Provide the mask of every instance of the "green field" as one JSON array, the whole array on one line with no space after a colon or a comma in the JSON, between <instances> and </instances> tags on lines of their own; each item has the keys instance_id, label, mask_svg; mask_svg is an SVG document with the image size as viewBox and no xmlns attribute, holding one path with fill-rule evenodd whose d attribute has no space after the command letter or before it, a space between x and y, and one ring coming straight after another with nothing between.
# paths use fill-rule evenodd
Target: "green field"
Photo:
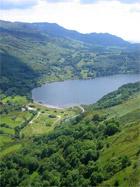
<instances>
[{"instance_id":1,"label":"green field","mask_svg":"<svg viewBox=\"0 0 140 187\"><path fill-rule=\"evenodd\" d=\"M59 124L63 119L72 117L78 113L78 109L64 109L66 110L60 109L50 109L43 107L38 106L40 105L32 105L32 106L36 107L40 107L38 109L39 111L37 115L37 120L35 116L35 118L32 123L26 126L21 132L25 137L31 137L35 135L46 134L53 130L56 126L56 125L60 125Z\"/></svg>"},{"instance_id":2,"label":"green field","mask_svg":"<svg viewBox=\"0 0 140 187\"><path fill-rule=\"evenodd\" d=\"M0 121L0 142L1 158L9 153L14 152L19 149L20 145L16 143L17 141L24 142L25 139L28 140L28 138L42 134L47 134L53 130L57 125L60 125L60 122L64 119L72 117L80 112L80 109L75 107L76 108L64 109L54 109L48 108L39 104L31 103L28 101L26 97L16 96L14 97L4 96L0 103L2 103Z\"/></svg>"}]
</instances>

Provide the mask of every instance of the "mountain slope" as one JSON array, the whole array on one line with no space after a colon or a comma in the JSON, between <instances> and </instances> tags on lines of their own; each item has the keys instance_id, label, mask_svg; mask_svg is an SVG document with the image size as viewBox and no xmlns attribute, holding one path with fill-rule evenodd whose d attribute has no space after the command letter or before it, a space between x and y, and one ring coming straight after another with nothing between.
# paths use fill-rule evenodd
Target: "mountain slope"
<instances>
[{"instance_id":1,"label":"mountain slope","mask_svg":"<svg viewBox=\"0 0 140 187\"><path fill-rule=\"evenodd\" d=\"M111 46L126 47L130 45L130 43L116 36L106 33L97 33L83 34L76 31L66 29L62 27L57 24L53 23L30 23L32 24L26 23L15 22L13 23L1 21L1 29L2 27L4 32L4 27L6 32L8 32L9 28L13 30L14 31L19 29L22 30L27 30L25 29L31 30L35 32L43 32L49 34L50 36L57 37L67 38L77 40L95 45L104 46ZM14 25L15 27L12 26Z\"/></svg>"},{"instance_id":2,"label":"mountain slope","mask_svg":"<svg viewBox=\"0 0 140 187\"><path fill-rule=\"evenodd\" d=\"M137 187L140 181L139 163L140 149L139 144L140 138L139 134L140 130L140 120L139 116L140 108L138 104L140 101L140 93L137 88L139 83L134 84L129 84L119 89L120 93L113 94L115 92L108 94L117 97L117 94L126 95L124 94L131 90L132 95L120 104L103 109L96 109L93 107L87 107L86 112L81 114L77 117L62 121L51 133L40 136L33 136L28 139L26 136L19 139L17 138L15 143L11 143L11 149L7 144L7 152L2 150L1 157L2 155L1 170L1 186L47 186L51 187L56 186L75 187L100 186L123 186L128 187L130 186ZM44 122L44 118L40 118L38 122L40 125ZM46 108L44 108L40 115L44 115ZM106 96L106 100L110 103L110 97ZM136 92L133 92L135 87Z\"/></svg>"},{"instance_id":3,"label":"mountain slope","mask_svg":"<svg viewBox=\"0 0 140 187\"><path fill-rule=\"evenodd\" d=\"M97 33L83 34L72 30L68 30L62 27L57 24L53 23L33 23L32 26L40 30L41 31L45 31L50 34L57 37L62 37L69 38L77 40L88 43L95 45L108 46L116 46L125 47L131 44L128 43L130 42L127 42L120 38L107 33Z\"/></svg>"},{"instance_id":4,"label":"mountain slope","mask_svg":"<svg viewBox=\"0 0 140 187\"><path fill-rule=\"evenodd\" d=\"M28 90L23 91L24 95L32 89L33 85L39 84L47 81L51 81L71 79L87 79L101 76L117 74L122 73L139 73L140 69L140 49L139 45L132 45L125 41L115 36L107 34L82 34L75 31L70 31L63 28L55 24L43 23L28 23L10 22L0 21L0 48L1 58L0 63L2 64L7 63L7 59L9 59L9 63L10 65L10 60L9 56L16 59L16 61L19 60L19 64L23 63L23 66L27 66L30 70L27 77L25 70L21 73L25 76L17 77L22 86L22 81L24 81ZM6 73L7 77L3 77L3 80L7 79L9 81L1 82L1 88L8 88L14 92L10 94L18 93L19 94L21 93L12 87L12 82L14 78L11 79L11 74L7 73L10 71L10 66L1 65L1 71ZM30 84L31 77L34 77L36 74L35 78L32 79L32 83ZM1 89L9 93L8 89ZM13 63L13 67L17 65Z\"/></svg>"}]
</instances>

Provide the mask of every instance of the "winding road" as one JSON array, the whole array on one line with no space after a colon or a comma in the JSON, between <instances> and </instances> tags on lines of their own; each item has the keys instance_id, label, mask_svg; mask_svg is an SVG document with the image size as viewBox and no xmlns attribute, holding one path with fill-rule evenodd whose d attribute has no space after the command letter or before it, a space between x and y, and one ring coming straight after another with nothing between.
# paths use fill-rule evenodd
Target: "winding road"
<instances>
[{"instance_id":1,"label":"winding road","mask_svg":"<svg viewBox=\"0 0 140 187\"><path fill-rule=\"evenodd\" d=\"M81 113L65 119L64 118L65 122L75 118L79 116L81 115L79 114L83 114L85 111L85 110L80 104L79 106L75 106L78 107L81 111ZM38 119L41 113L40 110L35 117L28 123L31 124L36 120ZM59 114L57 117L59 119L57 119L53 122L53 126L59 122L59 120L60 122L62 118ZM35 109L31 107L29 109L29 106L26 107L30 110L35 110Z\"/></svg>"},{"instance_id":2,"label":"winding road","mask_svg":"<svg viewBox=\"0 0 140 187\"><path fill-rule=\"evenodd\" d=\"M85 109L80 105L78 106L77 107L81 109L82 112L80 113L84 113L85 111Z\"/></svg>"},{"instance_id":3,"label":"winding road","mask_svg":"<svg viewBox=\"0 0 140 187\"><path fill-rule=\"evenodd\" d=\"M81 112L78 114L68 118L64 119L65 123L66 122L75 118L79 116L85 112L85 109L80 105L78 106L74 106L80 108Z\"/></svg>"},{"instance_id":4,"label":"winding road","mask_svg":"<svg viewBox=\"0 0 140 187\"><path fill-rule=\"evenodd\" d=\"M32 124L34 120L35 120L40 116L41 112L39 111L35 117L28 123L31 124Z\"/></svg>"}]
</instances>

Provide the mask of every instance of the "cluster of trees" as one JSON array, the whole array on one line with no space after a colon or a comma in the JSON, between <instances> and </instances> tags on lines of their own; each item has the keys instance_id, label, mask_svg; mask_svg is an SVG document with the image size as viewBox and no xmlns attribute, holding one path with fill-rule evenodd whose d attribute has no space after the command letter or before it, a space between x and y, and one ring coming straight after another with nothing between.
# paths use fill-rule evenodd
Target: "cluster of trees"
<instances>
[{"instance_id":1,"label":"cluster of trees","mask_svg":"<svg viewBox=\"0 0 140 187\"><path fill-rule=\"evenodd\" d=\"M0 113L1 115L5 115L13 111L21 111L22 109L22 107L24 107L23 103L20 104L20 103L13 102L12 99L13 98L9 98L11 99L6 102L1 101L3 102L1 102Z\"/></svg>"},{"instance_id":2,"label":"cluster of trees","mask_svg":"<svg viewBox=\"0 0 140 187\"><path fill-rule=\"evenodd\" d=\"M120 129L118 121L114 120L105 120L105 118L96 114L91 118L94 120L88 120L83 117L83 119L80 118L70 124L66 123L55 129L50 135L46 136L36 137L32 139L33 143L26 144L20 152L9 156L3 159L1 163L1 170L2 174L1 179L1 186L29 186L27 185L36 186L78 186L95 186L106 180L117 172L132 164L126 154L122 157L116 157L115 160L111 160L104 165L98 163L100 156L101 151L107 147L107 143L106 138L113 135L119 131Z\"/></svg>"}]
</instances>

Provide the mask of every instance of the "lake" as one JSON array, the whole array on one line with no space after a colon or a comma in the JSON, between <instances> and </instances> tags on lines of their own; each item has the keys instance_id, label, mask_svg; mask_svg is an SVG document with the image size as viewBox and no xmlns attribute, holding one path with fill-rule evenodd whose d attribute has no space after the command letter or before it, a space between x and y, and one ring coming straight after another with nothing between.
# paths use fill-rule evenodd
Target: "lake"
<instances>
[{"instance_id":1,"label":"lake","mask_svg":"<svg viewBox=\"0 0 140 187\"><path fill-rule=\"evenodd\" d=\"M78 105L83 104L90 104L94 103L108 93L113 91L117 89L119 87L123 85L128 83L132 83L138 81L140 81L140 75L136 74L130 75L126 74L128 75L118 75L108 76L97 78L90 80L69 80L61 82L47 83L39 87L32 90L32 99L37 102L50 106L63 108L64 107L69 107Z\"/></svg>"}]
</instances>

